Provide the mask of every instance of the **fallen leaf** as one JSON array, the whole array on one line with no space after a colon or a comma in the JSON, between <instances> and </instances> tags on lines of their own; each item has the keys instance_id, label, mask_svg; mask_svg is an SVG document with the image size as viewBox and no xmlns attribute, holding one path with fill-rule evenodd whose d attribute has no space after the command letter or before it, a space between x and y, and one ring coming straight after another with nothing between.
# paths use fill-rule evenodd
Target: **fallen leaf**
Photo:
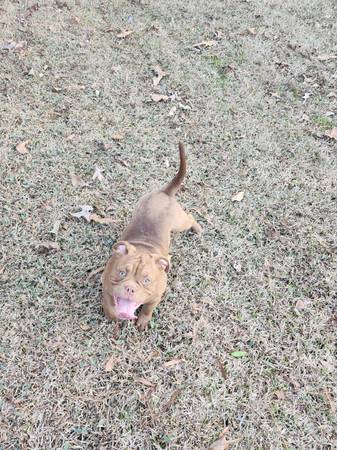
<instances>
[{"instance_id":1,"label":"fallen leaf","mask_svg":"<svg viewBox=\"0 0 337 450\"><path fill-rule=\"evenodd\" d=\"M277 390L273 393L275 397L278 400L284 400L286 399L286 395L285 395L284 391L280 390Z\"/></svg>"},{"instance_id":2,"label":"fallen leaf","mask_svg":"<svg viewBox=\"0 0 337 450\"><path fill-rule=\"evenodd\" d=\"M168 411L173 405L176 401L179 396L181 395L182 391L182 389L176 389L172 394L169 400L163 407L163 411Z\"/></svg>"},{"instance_id":3,"label":"fallen leaf","mask_svg":"<svg viewBox=\"0 0 337 450\"><path fill-rule=\"evenodd\" d=\"M193 47L198 48L208 48L217 44L217 41L213 40L206 40L204 41L203 41L194 45Z\"/></svg>"},{"instance_id":4,"label":"fallen leaf","mask_svg":"<svg viewBox=\"0 0 337 450\"><path fill-rule=\"evenodd\" d=\"M214 442L213 442L209 448L209 450L228 450L230 445L232 445L240 441L242 439L229 440L228 441L226 437L229 431L229 427L226 427L220 436L220 438Z\"/></svg>"},{"instance_id":5,"label":"fallen leaf","mask_svg":"<svg viewBox=\"0 0 337 450\"><path fill-rule=\"evenodd\" d=\"M337 141L337 129L336 127L331 129L327 131L326 130L325 136L326 136Z\"/></svg>"},{"instance_id":6,"label":"fallen leaf","mask_svg":"<svg viewBox=\"0 0 337 450\"><path fill-rule=\"evenodd\" d=\"M96 269L95 269L90 272L89 273L86 279L86 281L88 281L97 274L103 271L104 271L105 267L106 266L101 266Z\"/></svg>"},{"instance_id":7,"label":"fallen leaf","mask_svg":"<svg viewBox=\"0 0 337 450\"><path fill-rule=\"evenodd\" d=\"M114 223L114 220L112 218L106 217L102 217L94 213L90 214L88 222L93 221L100 224L110 224Z\"/></svg>"},{"instance_id":8,"label":"fallen leaf","mask_svg":"<svg viewBox=\"0 0 337 450\"><path fill-rule=\"evenodd\" d=\"M38 245L38 247L41 253L45 253L51 250L58 251L60 251L60 247L58 243L53 241L43 241L45 242L40 242Z\"/></svg>"},{"instance_id":9,"label":"fallen leaf","mask_svg":"<svg viewBox=\"0 0 337 450\"><path fill-rule=\"evenodd\" d=\"M241 358L247 356L247 352L243 351L233 351L232 353L231 351L231 356L235 357L236 358Z\"/></svg>"},{"instance_id":10,"label":"fallen leaf","mask_svg":"<svg viewBox=\"0 0 337 450\"><path fill-rule=\"evenodd\" d=\"M168 368L173 366L179 364L185 360L182 359L173 359L169 361L168 361L163 364L163 368L164 367Z\"/></svg>"},{"instance_id":11,"label":"fallen leaf","mask_svg":"<svg viewBox=\"0 0 337 450\"><path fill-rule=\"evenodd\" d=\"M328 388L324 388L324 395L329 405L331 410L334 415L336 414L336 406L332 397L330 393L327 389Z\"/></svg>"},{"instance_id":12,"label":"fallen leaf","mask_svg":"<svg viewBox=\"0 0 337 450\"><path fill-rule=\"evenodd\" d=\"M147 405L153 394L156 388L156 384L155 386L151 387L143 392L144 393L140 394L140 401L143 402L144 405Z\"/></svg>"},{"instance_id":13,"label":"fallen leaf","mask_svg":"<svg viewBox=\"0 0 337 450\"><path fill-rule=\"evenodd\" d=\"M153 72L154 71L156 76L153 79L153 84L154 86L158 86L163 77L164 77L168 74L166 72L162 70L162 68L158 65L157 65L153 68Z\"/></svg>"},{"instance_id":14,"label":"fallen leaf","mask_svg":"<svg viewBox=\"0 0 337 450\"><path fill-rule=\"evenodd\" d=\"M5 265L1 267L0 270L0 275L2 275L4 273L6 266Z\"/></svg>"},{"instance_id":15,"label":"fallen leaf","mask_svg":"<svg viewBox=\"0 0 337 450\"><path fill-rule=\"evenodd\" d=\"M248 35L249 34L253 36L254 36L258 33L257 32L255 28L247 28Z\"/></svg>"},{"instance_id":16,"label":"fallen leaf","mask_svg":"<svg viewBox=\"0 0 337 450\"><path fill-rule=\"evenodd\" d=\"M239 273L241 272L242 268L240 261L234 261L232 265L236 272Z\"/></svg>"},{"instance_id":17,"label":"fallen leaf","mask_svg":"<svg viewBox=\"0 0 337 450\"><path fill-rule=\"evenodd\" d=\"M237 193L233 196L232 197L231 199L234 203L235 201L237 202L241 202L243 200L244 196L244 191L240 191Z\"/></svg>"},{"instance_id":18,"label":"fallen leaf","mask_svg":"<svg viewBox=\"0 0 337 450\"><path fill-rule=\"evenodd\" d=\"M55 221L53 226L50 232L52 234L57 235L61 224L61 221Z\"/></svg>"},{"instance_id":19,"label":"fallen leaf","mask_svg":"<svg viewBox=\"0 0 337 450\"><path fill-rule=\"evenodd\" d=\"M77 188L85 186L86 184L82 179L81 177L77 175L72 171L70 171L69 174L70 174L71 182L73 186L73 187Z\"/></svg>"},{"instance_id":20,"label":"fallen leaf","mask_svg":"<svg viewBox=\"0 0 337 450\"><path fill-rule=\"evenodd\" d=\"M296 303L295 307L297 308L295 309L301 310L305 309L305 304L302 300L298 300Z\"/></svg>"},{"instance_id":21,"label":"fallen leaf","mask_svg":"<svg viewBox=\"0 0 337 450\"><path fill-rule=\"evenodd\" d=\"M156 102L161 102L161 101L165 102L169 100L169 97L166 95L159 94L153 93L152 95L151 93L151 98L154 102L158 103Z\"/></svg>"},{"instance_id":22,"label":"fallen leaf","mask_svg":"<svg viewBox=\"0 0 337 450\"><path fill-rule=\"evenodd\" d=\"M116 156L114 156L114 160L119 163L125 167L130 167L130 164L126 161Z\"/></svg>"},{"instance_id":23,"label":"fallen leaf","mask_svg":"<svg viewBox=\"0 0 337 450\"><path fill-rule=\"evenodd\" d=\"M168 114L168 116L173 117L175 114L177 110L177 107L175 106L173 106L170 110Z\"/></svg>"},{"instance_id":24,"label":"fallen leaf","mask_svg":"<svg viewBox=\"0 0 337 450\"><path fill-rule=\"evenodd\" d=\"M106 362L105 367L105 371L107 372L111 372L115 363L116 360L114 356L111 356Z\"/></svg>"},{"instance_id":25,"label":"fallen leaf","mask_svg":"<svg viewBox=\"0 0 337 450\"><path fill-rule=\"evenodd\" d=\"M133 33L133 30L128 29L124 29L126 30L123 30L119 33L117 35L118 38L125 38L129 36Z\"/></svg>"},{"instance_id":26,"label":"fallen leaf","mask_svg":"<svg viewBox=\"0 0 337 450\"><path fill-rule=\"evenodd\" d=\"M89 222L90 222L91 218L90 219L91 213L91 212L93 209L93 207L86 205L80 205L81 210L80 211L75 213L71 213L72 216L79 219L83 217L84 218Z\"/></svg>"},{"instance_id":27,"label":"fallen leaf","mask_svg":"<svg viewBox=\"0 0 337 450\"><path fill-rule=\"evenodd\" d=\"M17 151L21 154L27 154L29 152L27 146L29 143L29 141L22 141L24 142L20 142L16 147Z\"/></svg>"},{"instance_id":28,"label":"fallen leaf","mask_svg":"<svg viewBox=\"0 0 337 450\"><path fill-rule=\"evenodd\" d=\"M66 289L68 288L64 281L59 277L55 277L55 279L62 287Z\"/></svg>"},{"instance_id":29,"label":"fallen leaf","mask_svg":"<svg viewBox=\"0 0 337 450\"><path fill-rule=\"evenodd\" d=\"M111 136L112 140L116 141L120 141L124 139L124 135L121 133L117 133L119 132L115 133Z\"/></svg>"},{"instance_id":30,"label":"fallen leaf","mask_svg":"<svg viewBox=\"0 0 337 450\"><path fill-rule=\"evenodd\" d=\"M105 181L104 180L104 177L102 173L103 171L103 170L96 166L95 169L95 171L92 178L93 180L97 179L101 182Z\"/></svg>"},{"instance_id":31,"label":"fallen leaf","mask_svg":"<svg viewBox=\"0 0 337 450\"><path fill-rule=\"evenodd\" d=\"M113 32L114 30L114 28L112 27L107 27L109 28L105 29L105 32Z\"/></svg>"},{"instance_id":32,"label":"fallen leaf","mask_svg":"<svg viewBox=\"0 0 337 450\"><path fill-rule=\"evenodd\" d=\"M227 380L227 371L223 363L219 360L218 361L218 365L221 375L224 380Z\"/></svg>"},{"instance_id":33,"label":"fallen leaf","mask_svg":"<svg viewBox=\"0 0 337 450\"><path fill-rule=\"evenodd\" d=\"M329 54L326 53L318 55L318 60L322 62L328 61L330 60L337 59L337 55L335 54L331 54L333 53Z\"/></svg>"},{"instance_id":34,"label":"fallen leaf","mask_svg":"<svg viewBox=\"0 0 337 450\"><path fill-rule=\"evenodd\" d=\"M155 384L150 381L146 379L141 377L136 377L138 378L134 378L134 381L141 384L145 385L149 387L154 387L157 385Z\"/></svg>"}]
</instances>

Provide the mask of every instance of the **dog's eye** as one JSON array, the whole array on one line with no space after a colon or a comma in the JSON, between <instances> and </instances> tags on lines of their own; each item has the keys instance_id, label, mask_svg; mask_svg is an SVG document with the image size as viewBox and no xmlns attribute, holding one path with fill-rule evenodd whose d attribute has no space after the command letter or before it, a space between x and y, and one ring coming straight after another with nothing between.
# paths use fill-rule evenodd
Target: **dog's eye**
<instances>
[{"instance_id":1,"label":"dog's eye","mask_svg":"<svg viewBox=\"0 0 337 450\"><path fill-rule=\"evenodd\" d=\"M151 281L149 277L145 277L143 280L143 284L146 285L148 285Z\"/></svg>"},{"instance_id":2,"label":"dog's eye","mask_svg":"<svg viewBox=\"0 0 337 450\"><path fill-rule=\"evenodd\" d=\"M119 273L119 277L122 279L126 277L126 271L124 270L120 270Z\"/></svg>"}]
</instances>

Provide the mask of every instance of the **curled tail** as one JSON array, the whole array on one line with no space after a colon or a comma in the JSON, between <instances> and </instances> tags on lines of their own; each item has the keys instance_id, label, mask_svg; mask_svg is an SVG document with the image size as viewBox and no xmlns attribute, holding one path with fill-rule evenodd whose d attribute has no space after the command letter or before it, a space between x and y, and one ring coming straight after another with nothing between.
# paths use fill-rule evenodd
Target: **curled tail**
<instances>
[{"instance_id":1,"label":"curled tail","mask_svg":"<svg viewBox=\"0 0 337 450\"><path fill-rule=\"evenodd\" d=\"M166 194L170 196L174 196L179 189L186 174L186 157L184 148L182 144L183 143L179 143L180 165L179 169L177 173L169 184L165 187L164 187L162 191L166 193Z\"/></svg>"}]
</instances>

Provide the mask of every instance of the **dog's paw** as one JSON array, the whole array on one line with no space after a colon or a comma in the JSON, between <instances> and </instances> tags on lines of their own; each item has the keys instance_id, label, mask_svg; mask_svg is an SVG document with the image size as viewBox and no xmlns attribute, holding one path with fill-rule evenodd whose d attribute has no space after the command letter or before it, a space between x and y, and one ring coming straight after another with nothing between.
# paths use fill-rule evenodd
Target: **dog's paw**
<instances>
[{"instance_id":1,"label":"dog's paw","mask_svg":"<svg viewBox=\"0 0 337 450\"><path fill-rule=\"evenodd\" d=\"M192 227L192 229L195 233L200 235L201 233L202 235L203 230L201 226L196 222L195 222Z\"/></svg>"},{"instance_id":2,"label":"dog's paw","mask_svg":"<svg viewBox=\"0 0 337 450\"><path fill-rule=\"evenodd\" d=\"M139 331L143 331L147 330L149 322L150 322L150 318L149 317L140 315L137 320L136 325L136 326Z\"/></svg>"}]
</instances>

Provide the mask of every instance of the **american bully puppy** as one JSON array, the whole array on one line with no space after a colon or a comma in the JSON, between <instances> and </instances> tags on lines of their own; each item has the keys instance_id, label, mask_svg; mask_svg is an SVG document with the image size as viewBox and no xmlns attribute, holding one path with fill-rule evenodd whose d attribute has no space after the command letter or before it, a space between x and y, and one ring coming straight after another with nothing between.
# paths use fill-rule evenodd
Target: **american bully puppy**
<instances>
[{"instance_id":1,"label":"american bully puppy","mask_svg":"<svg viewBox=\"0 0 337 450\"><path fill-rule=\"evenodd\" d=\"M122 234L119 241L114 245L112 255L105 268L103 275L103 308L108 319L115 320L121 319L128 320L137 320L137 326L139 330L145 330L152 316L153 310L160 302L167 285L167 274L170 268L170 260L169 251L171 231L181 232L190 228L197 233L201 233L201 228L191 214L186 214L176 199L175 196L186 174L186 158L183 145L179 143L180 165L178 172L169 184L160 190L148 194L141 198L136 208L130 223ZM134 312L141 306L138 319Z\"/></svg>"}]
</instances>

